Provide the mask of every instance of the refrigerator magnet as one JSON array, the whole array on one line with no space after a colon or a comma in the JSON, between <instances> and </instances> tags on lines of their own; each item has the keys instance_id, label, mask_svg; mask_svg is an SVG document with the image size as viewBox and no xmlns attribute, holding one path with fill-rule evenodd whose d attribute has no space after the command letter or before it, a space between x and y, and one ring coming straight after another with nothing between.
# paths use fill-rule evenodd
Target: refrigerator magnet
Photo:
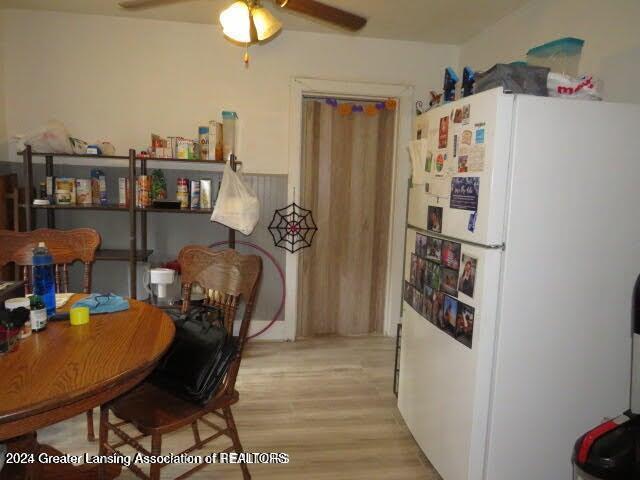
<instances>
[{"instance_id":1,"label":"refrigerator magnet","mask_svg":"<svg viewBox=\"0 0 640 480\"><path fill-rule=\"evenodd\" d=\"M422 292L416 289L414 291L413 304L414 305L412 305L414 309L418 314L422 315L422 312L423 296Z\"/></svg>"},{"instance_id":2,"label":"refrigerator magnet","mask_svg":"<svg viewBox=\"0 0 640 480\"><path fill-rule=\"evenodd\" d=\"M463 156L466 157L466 161L463 165L463 167L466 167L466 172L480 172L484 171L485 146L482 144L478 145L474 145L469 147L465 147L464 154L461 149L459 158ZM460 160L458 165L460 170Z\"/></svg>"},{"instance_id":3,"label":"refrigerator magnet","mask_svg":"<svg viewBox=\"0 0 640 480\"><path fill-rule=\"evenodd\" d=\"M453 177L451 183L450 208L464 210L477 211L478 206L479 188L479 177Z\"/></svg>"},{"instance_id":4,"label":"refrigerator magnet","mask_svg":"<svg viewBox=\"0 0 640 480\"><path fill-rule=\"evenodd\" d=\"M429 206L427 216L427 230L437 233L441 233L442 224L443 208L441 207Z\"/></svg>"},{"instance_id":5,"label":"refrigerator magnet","mask_svg":"<svg viewBox=\"0 0 640 480\"><path fill-rule=\"evenodd\" d=\"M472 234L475 230L476 220L477 216L477 212L475 211L470 214L470 215L468 223L468 231L472 232Z\"/></svg>"},{"instance_id":6,"label":"refrigerator magnet","mask_svg":"<svg viewBox=\"0 0 640 480\"><path fill-rule=\"evenodd\" d=\"M484 144L485 140L485 129L483 128L478 128L475 132L475 143L478 144Z\"/></svg>"},{"instance_id":7,"label":"refrigerator magnet","mask_svg":"<svg viewBox=\"0 0 640 480\"><path fill-rule=\"evenodd\" d=\"M468 124L470 120L470 104L469 104L462 106L462 123L464 124Z\"/></svg>"},{"instance_id":8,"label":"refrigerator magnet","mask_svg":"<svg viewBox=\"0 0 640 480\"><path fill-rule=\"evenodd\" d=\"M435 237L427 236L426 255L426 259L433 261L440 263L441 259L442 246L443 240Z\"/></svg>"},{"instance_id":9,"label":"refrigerator magnet","mask_svg":"<svg viewBox=\"0 0 640 480\"><path fill-rule=\"evenodd\" d=\"M464 173L468 172L468 155L460 155L458 158L458 173Z\"/></svg>"},{"instance_id":10,"label":"refrigerator magnet","mask_svg":"<svg viewBox=\"0 0 640 480\"><path fill-rule=\"evenodd\" d=\"M414 289L413 285L409 282L405 280L404 291L404 299L407 303L411 304L413 300L413 289Z\"/></svg>"},{"instance_id":11,"label":"refrigerator magnet","mask_svg":"<svg viewBox=\"0 0 640 480\"><path fill-rule=\"evenodd\" d=\"M417 257L416 255L412 253L411 255L410 272L409 281L411 284L415 286L416 282L417 262Z\"/></svg>"},{"instance_id":12,"label":"refrigerator magnet","mask_svg":"<svg viewBox=\"0 0 640 480\"><path fill-rule=\"evenodd\" d=\"M422 317L428 320L428 315L429 317L428 310L428 297L423 290L421 297L421 305L420 313Z\"/></svg>"},{"instance_id":13,"label":"refrigerator magnet","mask_svg":"<svg viewBox=\"0 0 640 480\"><path fill-rule=\"evenodd\" d=\"M449 117L447 116L440 119L438 138L439 139L438 144L438 148L446 148L448 141Z\"/></svg>"},{"instance_id":14,"label":"refrigerator magnet","mask_svg":"<svg viewBox=\"0 0 640 480\"><path fill-rule=\"evenodd\" d=\"M425 161L425 171L427 172L431 172L432 168L433 158L433 153L429 151L426 156Z\"/></svg>"},{"instance_id":15,"label":"refrigerator magnet","mask_svg":"<svg viewBox=\"0 0 640 480\"><path fill-rule=\"evenodd\" d=\"M438 327L442 329L444 326L444 314L443 309L444 299L445 295L439 291L435 291L432 298L432 323Z\"/></svg>"},{"instance_id":16,"label":"refrigerator magnet","mask_svg":"<svg viewBox=\"0 0 640 480\"><path fill-rule=\"evenodd\" d=\"M460 243L447 240L442 241L441 254L441 259L442 265L449 268L457 271L460 267L461 245Z\"/></svg>"},{"instance_id":17,"label":"refrigerator magnet","mask_svg":"<svg viewBox=\"0 0 640 480\"><path fill-rule=\"evenodd\" d=\"M458 291L472 298L474 294L475 281L477 266L477 259L466 254L462 254L462 258L460 276L458 283Z\"/></svg>"},{"instance_id":18,"label":"refrigerator magnet","mask_svg":"<svg viewBox=\"0 0 640 480\"><path fill-rule=\"evenodd\" d=\"M461 302L458 302L455 331L455 338L461 343L469 348L472 348L472 343L475 312L474 308Z\"/></svg>"},{"instance_id":19,"label":"refrigerator magnet","mask_svg":"<svg viewBox=\"0 0 640 480\"><path fill-rule=\"evenodd\" d=\"M434 291L430 286L426 286L423 293L424 309L423 315L428 321L432 321L433 315L433 311Z\"/></svg>"},{"instance_id":20,"label":"refrigerator magnet","mask_svg":"<svg viewBox=\"0 0 640 480\"><path fill-rule=\"evenodd\" d=\"M455 336L455 332L456 322L458 307L458 302L456 299L449 296L444 297L443 313L444 321L442 327L443 330L448 333L452 336Z\"/></svg>"},{"instance_id":21,"label":"refrigerator magnet","mask_svg":"<svg viewBox=\"0 0 640 480\"><path fill-rule=\"evenodd\" d=\"M415 254L420 257L427 258L427 253L428 237L420 233L416 233L415 248Z\"/></svg>"},{"instance_id":22,"label":"refrigerator magnet","mask_svg":"<svg viewBox=\"0 0 640 480\"><path fill-rule=\"evenodd\" d=\"M445 293L454 297L457 297L458 293L457 287L458 275L458 271L448 268L442 268L441 273L441 290Z\"/></svg>"},{"instance_id":23,"label":"refrigerator magnet","mask_svg":"<svg viewBox=\"0 0 640 480\"><path fill-rule=\"evenodd\" d=\"M427 275L426 270L426 265L427 261L423 258L417 257L416 270L415 281L414 285L417 290L422 291L424 287L424 283L426 279Z\"/></svg>"},{"instance_id":24,"label":"refrigerator magnet","mask_svg":"<svg viewBox=\"0 0 640 480\"><path fill-rule=\"evenodd\" d=\"M440 291L441 281L441 266L431 261L427 261L426 270L426 284L436 291Z\"/></svg>"},{"instance_id":25,"label":"refrigerator magnet","mask_svg":"<svg viewBox=\"0 0 640 480\"><path fill-rule=\"evenodd\" d=\"M445 163L447 158L447 154L443 152L437 153L435 165L437 174L443 172Z\"/></svg>"}]
</instances>

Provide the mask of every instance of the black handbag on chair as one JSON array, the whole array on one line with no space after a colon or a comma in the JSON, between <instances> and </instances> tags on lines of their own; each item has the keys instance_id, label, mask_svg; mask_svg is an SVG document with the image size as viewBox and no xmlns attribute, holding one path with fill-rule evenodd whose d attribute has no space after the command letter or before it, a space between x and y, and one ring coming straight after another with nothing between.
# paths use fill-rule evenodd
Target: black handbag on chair
<instances>
[{"instance_id":1,"label":"black handbag on chair","mask_svg":"<svg viewBox=\"0 0 640 480\"><path fill-rule=\"evenodd\" d=\"M220 321L220 313L217 309L203 306L191 309L187 314L173 315L176 331L173 343L150 377L151 383L184 399L200 404L206 404L215 394L237 352L236 340L229 334Z\"/></svg>"}]
</instances>

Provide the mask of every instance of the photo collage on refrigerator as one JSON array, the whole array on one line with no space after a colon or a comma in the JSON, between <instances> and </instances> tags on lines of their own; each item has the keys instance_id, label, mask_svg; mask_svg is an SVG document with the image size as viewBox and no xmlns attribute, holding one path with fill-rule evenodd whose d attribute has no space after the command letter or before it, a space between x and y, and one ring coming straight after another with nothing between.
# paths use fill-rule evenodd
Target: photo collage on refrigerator
<instances>
[{"instance_id":1,"label":"photo collage on refrigerator","mask_svg":"<svg viewBox=\"0 0 640 480\"><path fill-rule=\"evenodd\" d=\"M456 242L416 233L415 250L411 257L409 281L405 281L404 299L419 314L437 327L468 347L472 348L475 308L457 299L459 292L473 299L476 276L477 259L461 252L461 244Z\"/></svg>"},{"instance_id":2,"label":"photo collage on refrigerator","mask_svg":"<svg viewBox=\"0 0 640 480\"><path fill-rule=\"evenodd\" d=\"M452 109L446 114L431 122L431 129L426 119L422 120L417 132L417 138L425 143L421 152L424 162L424 171L426 178L425 191L438 199L438 203L454 210L468 211L467 231L475 232L480 195L481 179L485 172L486 163L485 158L487 142L489 134L486 122L473 120L471 116L471 105L467 104ZM429 231L436 233L443 233L443 207L430 205L427 218ZM420 168L420 162L416 162L415 170ZM423 172L414 172L414 178ZM455 214L462 215L462 211Z\"/></svg>"}]
</instances>

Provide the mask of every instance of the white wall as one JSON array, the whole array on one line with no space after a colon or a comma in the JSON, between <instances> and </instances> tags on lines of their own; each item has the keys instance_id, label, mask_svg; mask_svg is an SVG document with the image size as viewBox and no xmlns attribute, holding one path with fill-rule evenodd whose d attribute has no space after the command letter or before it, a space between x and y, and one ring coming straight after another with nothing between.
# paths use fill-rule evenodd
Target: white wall
<instances>
[{"instance_id":1,"label":"white wall","mask_svg":"<svg viewBox=\"0 0 640 480\"><path fill-rule=\"evenodd\" d=\"M286 175L289 170L290 87L292 77L308 77L340 80L413 85L419 99L440 85L444 66L457 64L459 49L453 46L286 31L267 45L251 48L251 66L246 70L242 61L243 49L226 41L217 26L110 17L15 10L5 10L5 27L0 29L0 44L4 47L6 132L10 135L31 131L53 117L63 121L74 136L90 141L101 139L112 141L122 155L130 148L146 148L151 132L167 135L195 136L199 125L219 116L222 109L236 110L240 117L240 135L238 153L248 172ZM172 226L177 230L170 237L176 244L203 243L201 237L216 240L210 223L184 218L180 224L162 225L165 231ZM149 247L160 253L171 253L161 235L152 235ZM283 322L278 322L277 327L269 331L270 338L284 338ZM123 265L110 268L110 275L127 276ZM278 279L274 274L265 274L266 283L277 285ZM10 159L17 161L14 144L9 144ZM114 227L114 232L123 237L126 227ZM98 221L94 218L82 220L75 211L73 221ZM169 222L169 218L157 216L158 222ZM255 241L268 248L263 241Z\"/></svg>"},{"instance_id":2,"label":"white wall","mask_svg":"<svg viewBox=\"0 0 640 480\"><path fill-rule=\"evenodd\" d=\"M1 33L5 46L5 68L7 127L9 135L29 131L53 116L64 122L74 136L87 140L109 139L122 154L130 147L146 147L151 132L167 135L197 136L197 126L219 116L222 109L237 110L241 121L241 138L237 153L249 172L286 174L287 164L290 78L296 76L413 84L419 96L440 85L443 67L458 64L458 47L451 46L286 31L267 45L250 48L251 66L246 70L242 61L243 49L227 42L216 26L47 12L7 10L5 26Z\"/></svg>"},{"instance_id":3,"label":"white wall","mask_svg":"<svg viewBox=\"0 0 640 480\"><path fill-rule=\"evenodd\" d=\"M640 77L640 31L637 26L640 15L640 0L535 0L501 20L463 45L460 54L460 66L471 65L478 69L485 69L496 63L524 59L528 49L554 39L570 36L577 37L585 40L580 68L580 72L594 74L603 79L605 99L611 101L640 103L640 89L637 82Z\"/></svg>"}]
</instances>

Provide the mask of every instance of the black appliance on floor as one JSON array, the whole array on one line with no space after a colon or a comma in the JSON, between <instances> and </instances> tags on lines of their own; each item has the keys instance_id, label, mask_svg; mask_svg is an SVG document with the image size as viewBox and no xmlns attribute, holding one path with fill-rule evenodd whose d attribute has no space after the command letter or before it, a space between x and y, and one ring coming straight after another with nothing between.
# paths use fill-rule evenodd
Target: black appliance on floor
<instances>
[{"instance_id":1,"label":"black appliance on floor","mask_svg":"<svg viewBox=\"0 0 640 480\"><path fill-rule=\"evenodd\" d=\"M574 447L574 480L640 480L640 275L634 288L632 317L633 325L633 358L631 386L631 409L613 420L606 421L583 435L578 439Z\"/></svg>"}]
</instances>

